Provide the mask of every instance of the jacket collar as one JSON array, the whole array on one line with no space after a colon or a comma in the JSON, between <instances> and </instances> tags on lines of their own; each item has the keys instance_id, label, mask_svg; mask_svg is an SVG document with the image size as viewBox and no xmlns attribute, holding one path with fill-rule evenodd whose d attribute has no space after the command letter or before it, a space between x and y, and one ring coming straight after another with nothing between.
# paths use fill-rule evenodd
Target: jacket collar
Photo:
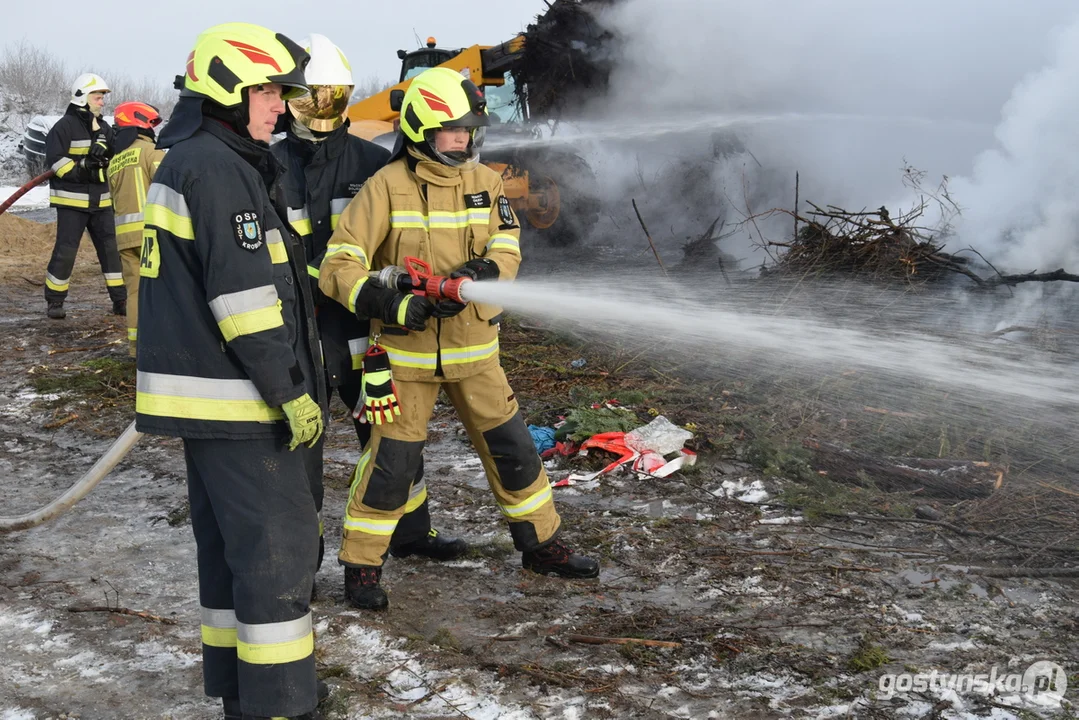
<instances>
[{"instance_id":1,"label":"jacket collar","mask_svg":"<svg viewBox=\"0 0 1079 720\"><path fill-rule=\"evenodd\" d=\"M116 154L132 146L140 139L144 142L152 146L156 143L152 132L141 128L131 127L123 127L117 129L114 135L113 146Z\"/></svg>"},{"instance_id":2,"label":"jacket collar","mask_svg":"<svg viewBox=\"0 0 1079 720\"><path fill-rule=\"evenodd\" d=\"M268 145L254 140L242 137L219 121L204 117L200 129L215 137L228 147L259 172L267 187L273 184L281 172L281 168L271 153Z\"/></svg>"},{"instance_id":3,"label":"jacket collar","mask_svg":"<svg viewBox=\"0 0 1079 720\"><path fill-rule=\"evenodd\" d=\"M349 123L346 119L344 124L334 130L323 140L316 142L298 136L291 128L287 131L286 140L298 154L313 161L324 162L330 158L339 156L345 151L348 140L348 133Z\"/></svg>"},{"instance_id":4,"label":"jacket collar","mask_svg":"<svg viewBox=\"0 0 1079 720\"><path fill-rule=\"evenodd\" d=\"M79 121L89 129L92 129L92 123L94 116L87 107L82 107L72 103L68 105L64 115L72 115L79 119ZM99 118L99 122L103 122L103 120Z\"/></svg>"},{"instance_id":5,"label":"jacket collar","mask_svg":"<svg viewBox=\"0 0 1079 720\"><path fill-rule=\"evenodd\" d=\"M435 161L429 158L413 147L409 147L406 152L406 159L410 170L422 181L436 186L451 187L457 186L463 183L462 173L473 170L451 167Z\"/></svg>"}]
</instances>

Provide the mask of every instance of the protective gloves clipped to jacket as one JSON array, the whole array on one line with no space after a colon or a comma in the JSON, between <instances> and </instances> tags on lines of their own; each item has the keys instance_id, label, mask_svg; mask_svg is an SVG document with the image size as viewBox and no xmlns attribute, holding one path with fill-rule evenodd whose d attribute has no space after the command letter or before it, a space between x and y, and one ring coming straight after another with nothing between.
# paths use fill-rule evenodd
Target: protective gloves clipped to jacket
<instances>
[{"instance_id":1,"label":"protective gloves clipped to jacket","mask_svg":"<svg viewBox=\"0 0 1079 720\"><path fill-rule=\"evenodd\" d=\"M316 444L323 430L323 420L321 408L306 392L300 397L282 404L282 409L285 414L292 436L288 449L293 452L300 444L305 444L310 448Z\"/></svg>"},{"instance_id":2,"label":"protective gloves clipped to jacket","mask_svg":"<svg viewBox=\"0 0 1079 720\"><path fill-rule=\"evenodd\" d=\"M395 415L399 416L401 413L388 354L381 345L372 344L364 355L363 362L363 375L360 400L353 414L357 421L376 424L393 423Z\"/></svg>"},{"instance_id":3,"label":"protective gloves clipped to jacket","mask_svg":"<svg viewBox=\"0 0 1079 720\"><path fill-rule=\"evenodd\" d=\"M386 288L369 279L361 287L356 300L356 313L361 319L368 318L378 319L387 324L400 325L415 331L424 331L427 320L432 314L434 306L426 297L402 293L394 288Z\"/></svg>"}]
</instances>

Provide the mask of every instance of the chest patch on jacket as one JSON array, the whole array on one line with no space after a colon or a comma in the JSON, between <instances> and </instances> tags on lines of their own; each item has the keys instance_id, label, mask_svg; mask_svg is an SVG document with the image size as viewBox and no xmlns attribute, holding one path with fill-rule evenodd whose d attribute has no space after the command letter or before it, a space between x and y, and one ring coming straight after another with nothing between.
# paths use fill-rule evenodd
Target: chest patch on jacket
<instances>
[{"instance_id":1,"label":"chest patch on jacket","mask_svg":"<svg viewBox=\"0 0 1079 720\"><path fill-rule=\"evenodd\" d=\"M469 209L489 208L491 205L490 194L486 191L478 193L464 195L465 207Z\"/></svg>"},{"instance_id":2,"label":"chest patch on jacket","mask_svg":"<svg viewBox=\"0 0 1079 720\"><path fill-rule=\"evenodd\" d=\"M233 213L234 235L239 246L251 252L257 251L264 243L264 234L257 213L251 210L246 210Z\"/></svg>"},{"instance_id":3,"label":"chest patch on jacket","mask_svg":"<svg viewBox=\"0 0 1079 720\"><path fill-rule=\"evenodd\" d=\"M515 219L510 202L506 196L500 195L498 199L498 210L500 219L504 225L515 225Z\"/></svg>"}]
</instances>

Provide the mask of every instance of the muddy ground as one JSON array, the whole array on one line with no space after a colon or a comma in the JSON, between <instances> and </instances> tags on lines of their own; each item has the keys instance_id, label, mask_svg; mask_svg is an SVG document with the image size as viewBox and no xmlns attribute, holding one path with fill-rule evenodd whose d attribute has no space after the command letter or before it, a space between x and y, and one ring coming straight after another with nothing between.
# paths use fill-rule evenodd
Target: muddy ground
<instances>
[{"instance_id":1,"label":"muddy ground","mask_svg":"<svg viewBox=\"0 0 1079 720\"><path fill-rule=\"evenodd\" d=\"M954 533L938 524L860 520L806 511L803 488L737 449L746 433L722 435L714 415L740 403L735 385L725 392L722 378L691 393L671 379L671 396L662 394L664 378L635 376L625 361L594 348L584 370L568 370L569 351L540 331L511 322L504 338L505 365L531 421L543 421L570 405L573 388L615 393L620 387L645 386L651 408L699 429L699 466L664 480L621 475L555 490L568 541L604 563L596 581L568 582L524 572L453 412L439 406L425 460L436 527L473 543L472 556L453 563L390 559L384 577L392 605L385 615L350 610L331 554L317 578L317 655L320 673L333 689L322 711L331 720L388 717L445 718L1073 717L1070 702L1079 686L1079 615L1073 578L988 577L979 569L1027 565L1032 553L1003 543ZM147 437L91 496L53 523L0 538L0 720L128 718L210 719L220 716L217 703L202 697L194 544L186 513L183 459L178 441ZM3 516L23 513L56 497L99 456L132 418L133 365L127 360L122 320L107 314L108 302L88 245L81 250L66 322L46 321L40 280L48 250L47 231L0 257L0 375L0 481ZM891 694L881 691L882 674L1022 672L1036 660L1059 663L1072 683L1063 703L1049 691L1025 692L1004 682L995 695L936 687ZM330 545L339 534L349 472L359 453L344 409L337 404L327 443L325 522ZM912 499L876 496L834 506L884 514ZM577 636L630 640L590 645Z\"/></svg>"}]
</instances>

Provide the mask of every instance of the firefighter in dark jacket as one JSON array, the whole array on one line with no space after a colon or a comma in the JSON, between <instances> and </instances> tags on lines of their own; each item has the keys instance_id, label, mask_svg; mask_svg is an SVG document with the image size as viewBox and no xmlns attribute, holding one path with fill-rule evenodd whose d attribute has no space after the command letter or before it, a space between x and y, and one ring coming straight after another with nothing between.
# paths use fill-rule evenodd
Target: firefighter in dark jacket
<instances>
[{"instance_id":1,"label":"firefighter in dark jacket","mask_svg":"<svg viewBox=\"0 0 1079 720\"><path fill-rule=\"evenodd\" d=\"M296 248L268 193L280 173L267 144L286 100L305 91L303 71L308 55L296 43L267 29L243 23L218 25L200 34L187 62L180 99L158 143L168 150L148 191L140 272L136 420L139 432L181 437L184 444L192 525L197 544L205 694L223 699L225 718L317 718L317 687L310 603L318 541L318 521L311 489L308 447L317 445L324 423L325 387L302 248Z\"/></svg>"},{"instance_id":2,"label":"firefighter in dark jacket","mask_svg":"<svg viewBox=\"0 0 1079 720\"><path fill-rule=\"evenodd\" d=\"M367 351L369 323L317 291L319 267L340 214L367 179L385 164L391 154L384 148L350 134L344 114L354 87L351 69L344 54L325 36L313 35L302 44L311 57L305 73L310 94L288 102L286 137L272 147L272 153L285 170L276 199L295 233L302 237L317 307L317 319L330 394L335 387L345 405L353 412L360 397L363 355ZM454 560L469 551L465 541L445 536L432 528L421 464L410 490L404 516L391 537L390 552L398 557L418 555L438 560ZM370 424L353 418L361 449L371 436ZM315 494L321 512L321 478ZM320 535L320 565L323 546Z\"/></svg>"},{"instance_id":3,"label":"firefighter in dark jacket","mask_svg":"<svg viewBox=\"0 0 1079 720\"><path fill-rule=\"evenodd\" d=\"M47 269L44 295L49 319L62 319L67 316L63 305L68 293L72 271L83 232L88 230L95 248L115 314L126 315L126 295L115 237L111 198L105 172L112 154L112 129L101 116L109 87L99 75L87 73L77 77L72 87L71 100L64 115L50 130L46 139L46 162L54 173L50 181L50 205L57 209L57 237Z\"/></svg>"}]
</instances>

